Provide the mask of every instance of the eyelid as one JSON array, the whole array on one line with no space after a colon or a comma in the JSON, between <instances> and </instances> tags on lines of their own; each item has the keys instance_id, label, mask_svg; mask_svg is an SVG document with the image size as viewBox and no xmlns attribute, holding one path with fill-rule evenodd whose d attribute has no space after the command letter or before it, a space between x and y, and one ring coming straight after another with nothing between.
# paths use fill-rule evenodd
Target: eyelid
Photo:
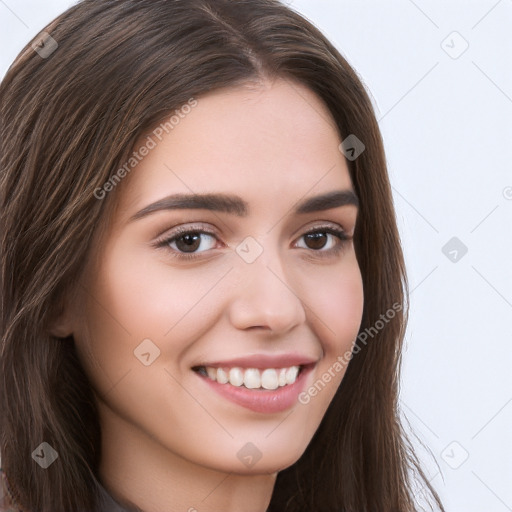
<instances>
[{"instance_id":1,"label":"eyelid","mask_svg":"<svg viewBox=\"0 0 512 512\"><path fill-rule=\"evenodd\" d=\"M218 237L218 231L205 226L205 224L185 223L163 231L155 240L153 244L157 244L160 242L166 242L180 234L186 234L194 231L206 233ZM294 237L304 236L312 231L315 231L321 229L334 229L343 231L348 236L350 235L348 230L347 230L340 224L330 221L325 221L319 220L320 224L321 225L312 223L308 226L302 227L293 234Z\"/></svg>"},{"instance_id":2,"label":"eyelid","mask_svg":"<svg viewBox=\"0 0 512 512\"><path fill-rule=\"evenodd\" d=\"M299 230L295 232L293 236L297 237L307 234L312 231L316 231L322 229L333 229L338 231L342 231L347 237L350 236L350 230L345 229L344 225L338 222L331 221L327 220L317 220L310 223L309 222L306 226L302 226Z\"/></svg>"}]
</instances>

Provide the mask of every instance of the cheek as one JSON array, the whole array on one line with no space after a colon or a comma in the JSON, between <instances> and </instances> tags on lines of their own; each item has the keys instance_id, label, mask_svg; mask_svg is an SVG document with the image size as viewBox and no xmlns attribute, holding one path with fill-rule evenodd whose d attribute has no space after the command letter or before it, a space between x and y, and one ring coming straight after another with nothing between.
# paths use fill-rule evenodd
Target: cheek
<instances>
[{"instance_id":1,"label":"cheek","mask_svg":"<svg viewBox=\"0 0 512 512\"><path fill-rule=\"evenodd\" d=\"M117 320L134 339L149 337L162 338L198 306L202 298L215 280L215 276L206 273L199 268L180 269L174 268L164 259L163 253L153 253L148 249L137 251L131 248L125 252L121 246L104 258L100 272L93 286L98 298L113 319ZM123 253L131 255L124 258Z\"/></svg>"},{"instance_id":2,"label":"cheek","mask_svg":"<svg viewBox=\"0 0 512 512\"><path fill-rule=\"evenodd\" d=\"M304 294L308 301L310 324L322 346L323 357L315 371L311 389L306 390L307 396L303 396L301 403L306 404L313 400L311 422L319 422L321 417L327 408L342 380L349 362L352 348L359 331L363 313L364 299L362 279L358 264L354 253L352 251L337 269L329 268L315 273L307 282L307 289Z\"/></svg>"},{"instance_id":3,"label":"cheek","mask_svg":"<svg viewBox=\"0 0 512 512\"><path fill-rule=\"evenodd\" d=\"M349 349L357 336L361 323L364 301L362 278L355 255L352 251L339 267L328 268L317 270L305 283L304 296L310 309L311 324L315 326L318 338L321 341L326 358L333 358Z\"/></svg>"},{"instance_id":4,"label":"cheek","mask_svg":"<svg viewBox=\"0 0 512 512\"><path fill-rule=\"evenodd\" d=\"M215 272L199 266L179 269L169 264L163 253L152 253L146 249L140 251L129 249L118 243L114 248L105 251L98 273L89 276L84 308L81 312L83 320L82 334L78 336L79 347L101 388L107 387L121 378L130 370L140 365L134 354L143 340L150 339L160 351L163 360L172 356L173 361L178 362L193 340L201 337L208 329L217 312L211 298L215 296L214 288L220 277L230 270L229 264L215 264Z\"/></svg>"},{"instance_id":5,"label":"cheek","mask_svg":"<svg viewBox=\"0 0 512 512\"><path fill-rule=\"evenodd\" d=\"M86 290L81 315L81 328L75 337L84 364L88 369L95 387L101 394L106 393L129 372L133 369L135 361L134 350L146 338L151 339L163 329L163 320L157 323L158 314L154 309L164 311L166 301L155 301L161 291L155 287L156 276L151 273L151 267L133 251L124 250L122 244L104 249L97 272L91 271L84 280Z\"/></svg>"},{"instance_id":6,"label":"cheek","mask_svg":"<svg viewBox=\"0 0 512 512\"><path fill-rule=\"evenodd\" d=\"M324 313L325 322L331 335L328 339L330 341L329 348L333 348L338 351L344 348L356 338L360 325L362 316L364 299L361 279L359 274L355 275L345 275L341 276L337 279L333 279L322 298L322 309Z\"/></svg>"}]
</instances>

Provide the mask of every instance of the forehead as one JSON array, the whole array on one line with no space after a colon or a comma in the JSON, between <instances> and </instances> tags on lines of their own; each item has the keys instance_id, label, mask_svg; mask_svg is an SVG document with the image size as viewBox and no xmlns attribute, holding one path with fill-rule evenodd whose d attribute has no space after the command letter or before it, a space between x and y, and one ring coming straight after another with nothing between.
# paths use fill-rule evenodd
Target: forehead
<instances>
[{"instance_id":1,"label":"forehead","mask_svg":"<svg viewBox=\"0 0 512 512\"><path fill-rule=\"evenodd\" d=\"M134 150L146 146L151 148L126 177L118 200L123 217L129 217L135 210L172 193L199 193L220 192L236 194L243 197L255 209L281 206L288 208L300 198L310 193L320 193L331 190L352 188L346 161L339 149L340 140L333 118L324 104L312 91L297 83L279 79L272 83L264 83L256 87L243 86L217 91L196 99L192 108L180 108L170 123L172 113L158 126L145 133L135 144Z\"/></svg>"}]
</instances>

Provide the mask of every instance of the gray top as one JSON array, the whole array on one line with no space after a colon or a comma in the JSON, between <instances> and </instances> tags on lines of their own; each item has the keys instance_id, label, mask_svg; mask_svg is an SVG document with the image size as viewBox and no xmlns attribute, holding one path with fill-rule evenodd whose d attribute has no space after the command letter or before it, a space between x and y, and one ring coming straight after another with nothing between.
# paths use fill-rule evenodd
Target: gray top
<instances>
[{"instance_id":1,"label":"gray top","mask_svg":"<svg viewBox=\"0 0 512 512\"><path fill-rule=\"evenodd\" d=\"M97 490L98 491L99 503L97 512L143 512L142 510L133 505L129 506L125 505L122 505L112 497L109 493L98 480L96 480Z\"/></svg>"},{"instance_id":2,"label":"gray top","mask_svg":"<svg viewBox=\"0 0 512 512\"><path fill-rule=\"evenodd\" d=\"M93 512L144 512L134 505L127 504L123 505L113 498L113 497L95 477L94 482L96 486L96 491L98 498L98 508ZM16 502L10 491L7 479L1 467L0 468L0 512L22 512Z\"/></svg>"}]
</instances>

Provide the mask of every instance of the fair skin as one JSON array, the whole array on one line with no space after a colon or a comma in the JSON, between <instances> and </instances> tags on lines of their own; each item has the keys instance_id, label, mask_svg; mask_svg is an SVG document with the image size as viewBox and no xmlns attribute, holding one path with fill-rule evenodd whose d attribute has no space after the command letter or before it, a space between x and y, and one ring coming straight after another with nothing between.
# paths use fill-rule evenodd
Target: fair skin
<instances>
[{"instance_id":1,"label":"fair skin","mask_svg":"<svg viewBox=\"0 0 512 512\"><path fill-rule=\"evenodd\" d=\"M358 333L363 309L363 286L352 240L342 241L324 228L341 229L351 238L359 211L353 203L305 213L294 213L296 203L329 192L354 190L331 116L319 98L304 87L281 79L255 87L240 87L210 93L158 143L117 189L119 203L84 272L74 300L69 302L56 328L59 335L72 334L97 398L102 432L101 482L120 502L133 503L148 512L176 511L221 512L264 512L269 504L278 472L298 461L318 427L345 373L338 373L307 405L297 402L283 412L264 413L248 410L213 391L192 368L204 361L220 361L253 354L299 353L314 360L313 370L306 375L305 390L326 373L338 356L351 348ZM247 202L247 215L202 209L160 210L130 221L139 210L171 194L234 194ZM175 241L155 248L155 242L172 236L177 225L215 233L201 235L193 261L178 257L185 244ZM264 252L249 264L235 250L248 235L257 240ZM161 354L147 367L133 353L146 338L159 348ZM262 457L249 468L236 454L249 442L256 446ZM303 235L314 230L325 235L313 243Z\"/></svg>"}]
</instances>

